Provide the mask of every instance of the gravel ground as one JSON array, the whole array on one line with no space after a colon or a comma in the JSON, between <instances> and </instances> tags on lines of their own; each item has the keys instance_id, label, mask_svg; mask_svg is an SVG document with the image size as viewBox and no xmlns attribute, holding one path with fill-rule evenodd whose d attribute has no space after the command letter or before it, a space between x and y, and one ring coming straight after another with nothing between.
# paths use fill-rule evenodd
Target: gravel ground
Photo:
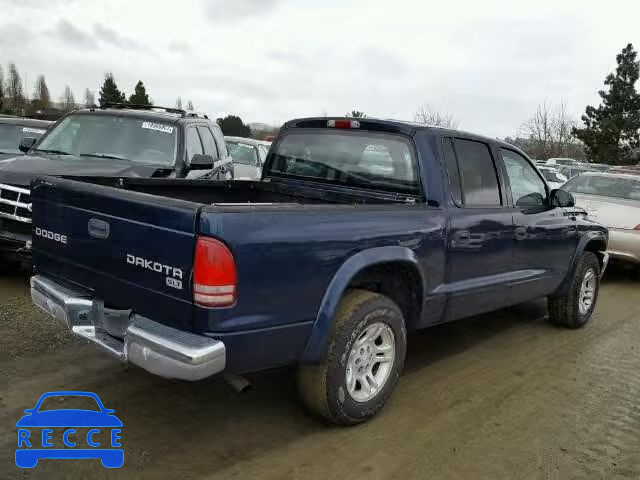
<instances>
[{"instance_id":1,"label":"gravel ground","mask_svg":"<svg viewBox=\"0 0 640 480\"><path fill-rule=\"evenodd\" d=\"M636 279L623 272L608 271L595 314L588 327L575 332L551 327L544 319L546 304L544 300L409 335L408 365L392 399L380 416L365 425L347 429L327 425L306 414L298 402L290 370L282 370L253 375L254 389L239 395L217 378L193 384L159 379L135 367L123 366L76 339L31 307L25 278L0 276L0 425L0 478L59 479L146 478L216 479L220 478L317 479L383 478L416 479L446 478L489 479L640 478L640 291ZM98 460L42 460L33 470L20 470L12 463L17 435L15 424L24 409L32 407L43 392L53 390L86 390L96 392L124 423L122 438L126 464L119 470L105 470Z\"/></svg>"}]
</instances>

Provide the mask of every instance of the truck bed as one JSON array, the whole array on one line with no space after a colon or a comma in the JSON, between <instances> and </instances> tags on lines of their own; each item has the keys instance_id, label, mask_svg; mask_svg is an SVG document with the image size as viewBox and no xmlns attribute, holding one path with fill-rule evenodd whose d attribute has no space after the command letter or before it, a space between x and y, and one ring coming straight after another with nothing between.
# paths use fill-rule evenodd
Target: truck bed
<instances>
[{"instance_id":1,"label":"truck bed","mask_svg":"<svg viewBox=\"0 0 640 480\"><path fill-rule=\"evenodd\" d=\"M266 204L363 204L406 203L408 198L394 193L372 192L371 190L336 187L327 184L306 182L288 182L282 181L274 182L252 181L212 181L196 180L112 177L67 177L69 180L118 188L130 191L211 205Z\"/></svg>"}]
</instances>

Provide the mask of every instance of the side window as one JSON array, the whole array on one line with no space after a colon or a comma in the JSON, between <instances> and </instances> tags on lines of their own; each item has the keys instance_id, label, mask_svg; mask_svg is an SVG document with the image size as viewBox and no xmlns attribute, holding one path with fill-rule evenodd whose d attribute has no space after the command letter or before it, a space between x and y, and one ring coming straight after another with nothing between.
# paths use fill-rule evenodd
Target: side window
<instances>
[{"instance_id":1,"label":"side window","mask_svg":"<svg viewBox=\"0 0 640 480\"><path fill-rule=\"evenodd\" d=\"M532 165L521 155L513 151L506 149L501 149L501 154L505 165L511 188L514 205L521 207L542 207L546 205L546 198L547 196L545 184Z\"/></svg>"},{"instance_id":2,"label":"side window","mask_svg":"<svg viewBox=\"0 0 640 480\"><path fill-rule=\"evenodd\" d=\"M462 205L462 196L459 170L451 138L444 138L443 141L444 158L448 176L452 198L458 205Z\"/></svg>"},{"instance_id":3,"label":"side window","mask_svg":"<svg viewBox=\"0 0 640 480\"><path fill-rule=\"evenodd\" d=\"M461 180L463 201L465 206L496 206L501 205L500 194L497 175L488 144L480 142L462 139L456 139L454 144L459 166Z\"/></svg>"},{"instance_id":4,"label":"side window","mask_svg":"<svg viewBox=\"0 0 640 480\"><path fill-rule=\"evenodd\" d=\"M190 163L193 155L198 154L204 154L200 137L195 127L188 127L186 133L186 146L187 162Z\"/></svg>"},{"instance_id":5,"label":"side window","mask_svg":"<svg viewBox=\"0 0 640 480\"><path fill-rule=\"evenodd\" d=\"M213 135L218 146L219 153L221 158L225 158L229 155L223 135L220 129L212 126L210 128Z\"/></svg>"},{"instance_id":6,"label":"side window","mask_svg":"<svg viewBox=\"0 0 640 480\"><path fill-rule=\"evenodd\" d=\"M204 148L204 153L211 156L215 159L219 159L218 150L215 143L214 138L211 132L208 128L200 125L197 129L200 135Z\"/></svg>"}]
</instances>

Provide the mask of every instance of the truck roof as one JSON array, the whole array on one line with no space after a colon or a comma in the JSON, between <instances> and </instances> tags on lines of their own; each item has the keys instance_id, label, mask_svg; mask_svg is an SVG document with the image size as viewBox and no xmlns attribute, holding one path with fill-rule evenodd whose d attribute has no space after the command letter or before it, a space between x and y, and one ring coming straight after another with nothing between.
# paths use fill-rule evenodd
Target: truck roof
<instances>
[{"instance_id":1,"label":"truck roof","mask_svg":"<svg viewBox=\"0 0 640 480\"><path fill-rule=\"evenodd\" d=\"M465 131L424 124L416 122L391 119L383 119L367 117L356 118L342 117L310 117L291 120L285 123L282 128L298 127L317 128L327 127L328 120L354 120L360 123L361 127L369 130L410 135L420 130L425 130L439 136L451 136L453 137L462 135L466 138L469 138L484 142L493 143L515 150L525 155L520 149L510 144L495 138L488 137Z\"/></svg>"},{"instance_id":2,"label":"truck roof","mask_svg":"<svg viewBox=\"0 0 640 480\"><path fill-rule=\"evenodd\" d=\"M38 127L46 129L55 122L44 120L27 118L23 117L9 116L0 116L0 124L16 125L20 125L30 127Z\"/></svg>"},{"instance_id":3,"label":"truck roof","mask_svg":"<svg viewBox=\"0 0 640 480\"><path fill-rule=\"evenodd\" d=\"M210 120L207 115L193 112L187 112L183 110L165 107L155 106L146 106L148 107L119 105L118 106L94 107L77 110L71 113L78 114L107 115L112 116L121 116L153 119L171 123L177 123L182 120L199 119Z\"/></svg>"}]
</instances>

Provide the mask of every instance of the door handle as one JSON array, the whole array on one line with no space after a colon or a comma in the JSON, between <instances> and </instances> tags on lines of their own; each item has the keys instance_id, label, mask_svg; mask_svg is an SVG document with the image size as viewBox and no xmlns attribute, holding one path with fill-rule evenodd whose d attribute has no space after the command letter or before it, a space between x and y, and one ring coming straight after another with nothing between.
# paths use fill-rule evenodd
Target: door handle
<instances>
[{"instance_id":1,"label":"door handle","mask_svg":"<svg viewBox=\"0 0 640 480\"><path fill-rule=\"evenodd\" d=\"M527 235L527 231L526 227L522 226L516 226L514 230L515 239L518 240L522 240L526 239Z\"/></svg>"},{"instance_id":2,"label":"door handle","mask_svg":"<svg viewBox=\"0 0 640 480\"><path fill-rule=\"evenodd\" d=\"M453 234L455 244L463 244L469 242L469 241L471 237L470 231L466 230L458 230Z\"/></svg>"}]
</instances>

